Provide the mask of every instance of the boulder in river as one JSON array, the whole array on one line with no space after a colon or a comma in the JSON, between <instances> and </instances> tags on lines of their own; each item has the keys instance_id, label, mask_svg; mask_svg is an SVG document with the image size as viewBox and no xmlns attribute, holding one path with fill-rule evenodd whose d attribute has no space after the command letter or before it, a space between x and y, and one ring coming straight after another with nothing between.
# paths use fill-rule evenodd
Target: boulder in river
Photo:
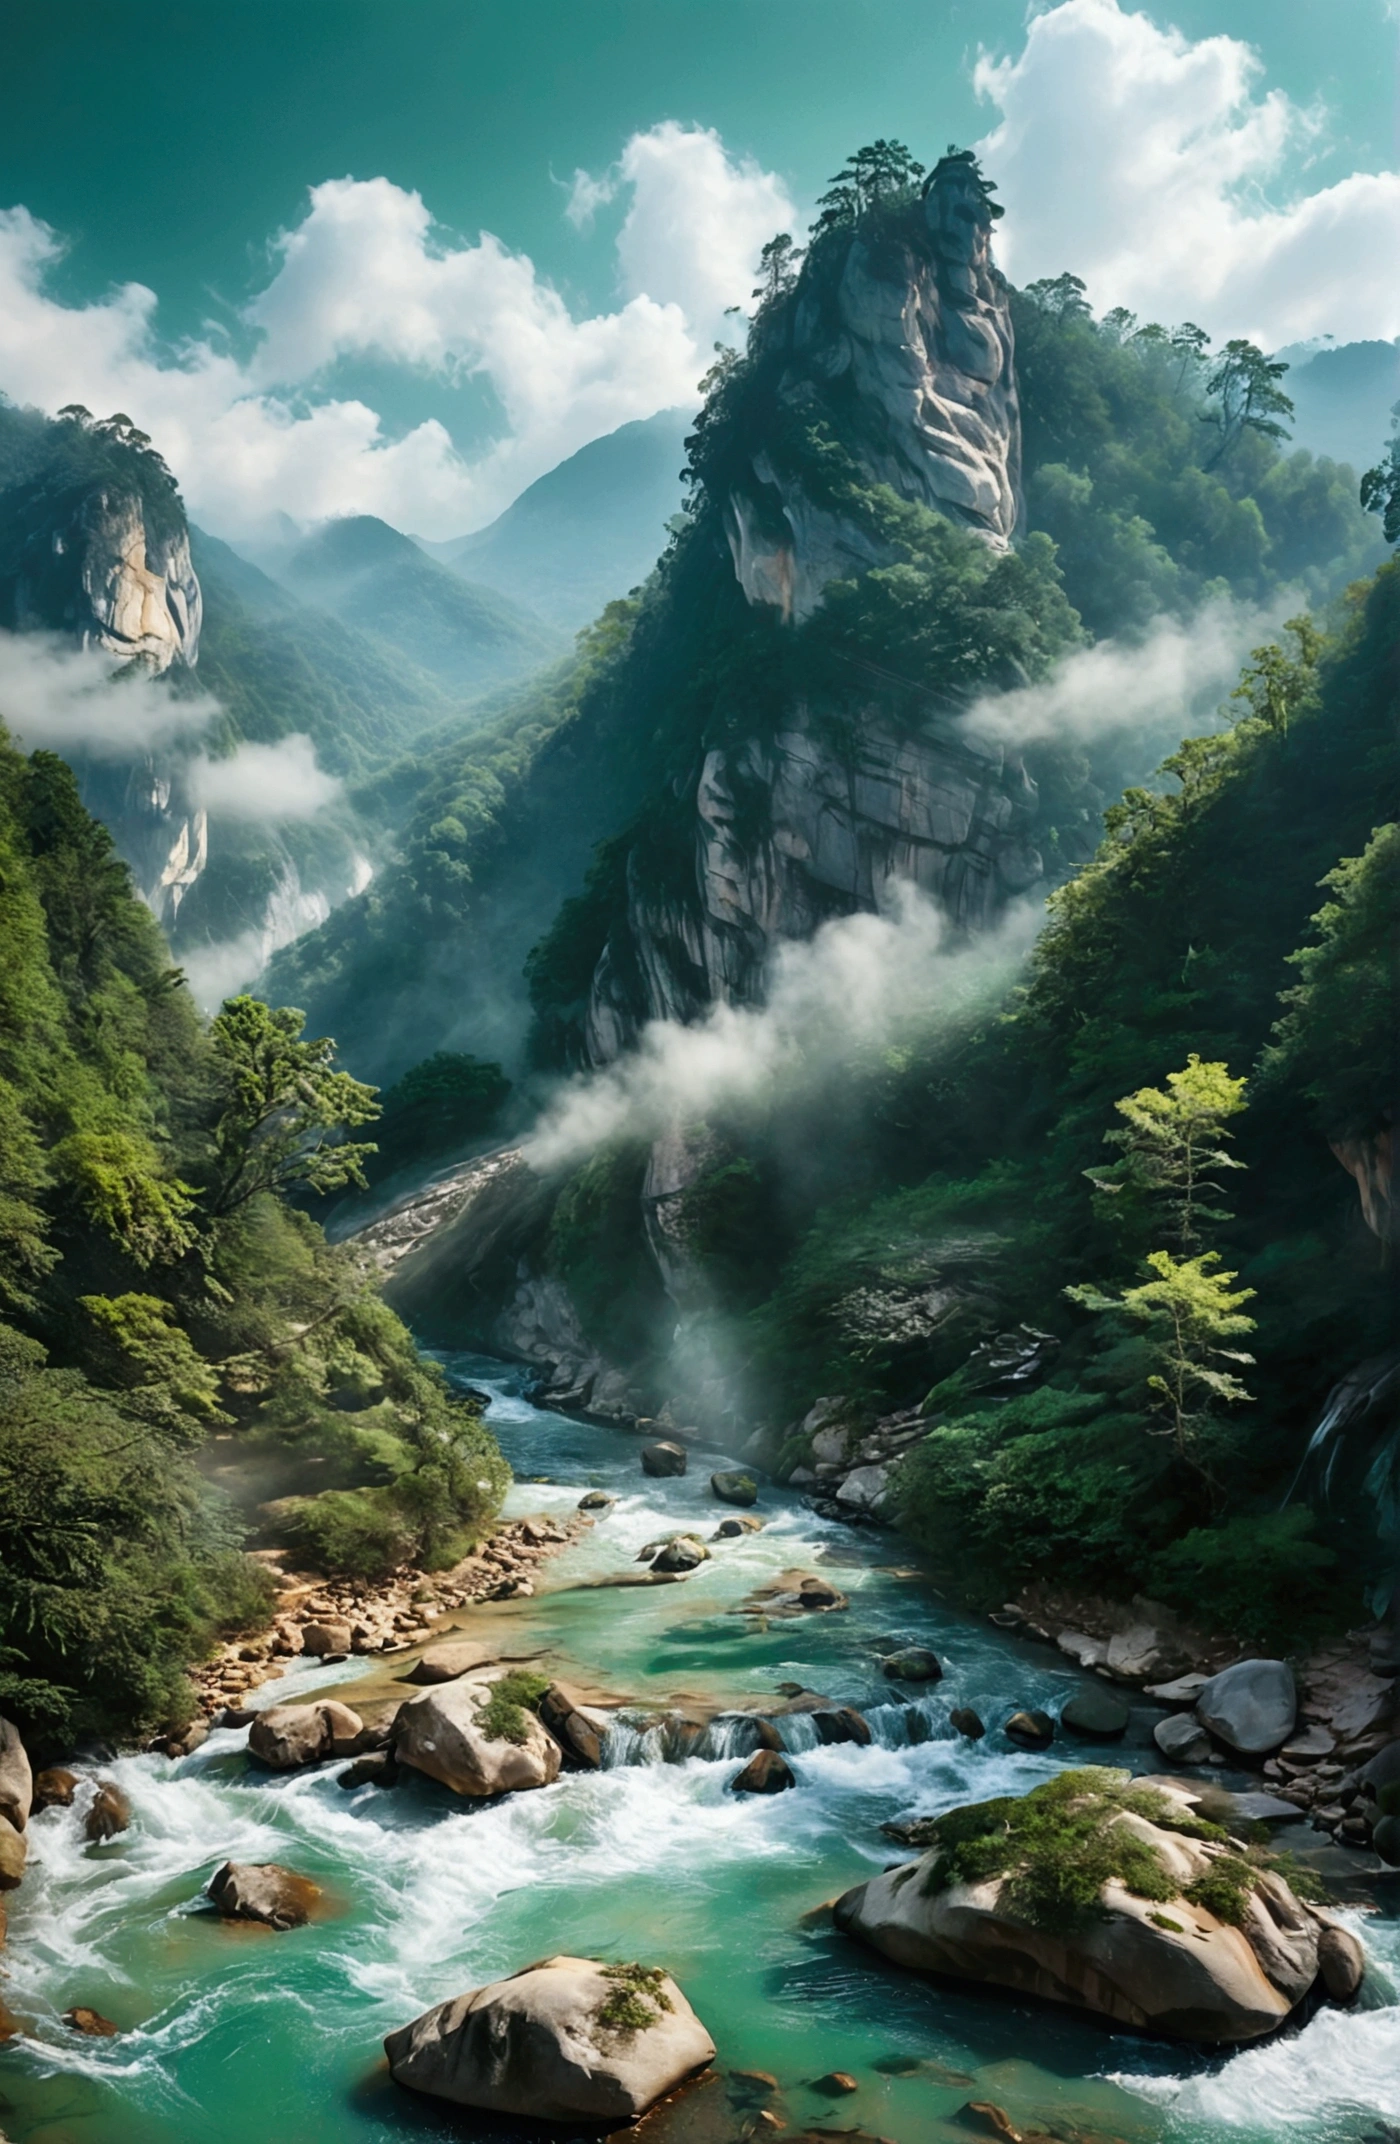
<instances>
[{"instance_id":1,"label":"boulder in river","mask_svg":"<svg viewBox=\"0 0 1400 2144\"><path fill-rule=\"evenodd\" d=\"M1127 1773L1091 1768L1061 1773L1027 1795L959 1809L932 1821L933 1842L921 1858L848 1891L835 1905L835 1924L902 1965L1071 2005L1133 2028L1206 2044L1236 2044L1271 2034L1307 1996L1321 1975L1323 1935L1337 1924L1297 1899L1280 1873L1245 1860L1226 1835L1194 1815L1191 1795L1136 1784ZM1344 1986L1347 1975L1340 1956L1332 1974Z\"/></svg>"},{"instance_id":2,"label":"boulder in river","mask_svg":"<svg viewBox=\"0 0 1400 2144\"><path fill-rule=\"evenodd\" d=\"M224 1918L255 1921L280 1931L305 1925L321 1892L316 1884L279 1864L239 1864L228 1861L217 1870L207 1886L207 1894Z\"/></svg>"},{"instance_id":3,"label":"boulder in river","mask_svg":"<svg viewBox=\"0 0 1400 2144\"><path fill-rule=\"evenodd\" d=\"M787 1759L781 1752L761 1747L748 1761L730 1784L730 1791L737 1793L771 1795L796 1787L796 1778Z\"/></svg>"},{"instance_id":4,"label":"boulder in river","mask_svg":"<svg viewBox=\"0 0 1400 2144\"><path fill-rule=\"evenodd\" d=\"M715 1540L734 1538L758 1532L763 1528L763 1521L754 1514L730 1514L720 1521L710 1539Z\"/></svg>"},{"instance_id":5,"label":"boulder in river","mask_svg":"<svg viewBox=\"0 0 1400 2144\"><path fill-rule=\"evenodd\" d=\"M84 1817L84 1834L89 1841L100 1842L109 1839L129 1826L132 1814L130 1801L125 1792L112 1781L99 1781L93 1800Z\"/></svg>"},{"instance_id":6,"label":"boulder in river","mask_svg":"<svg viewBox=\"0 0 1400 2144\"><path fill-rule=\"evenodd\" d=\"M664 1971L560 1955L438 2006L384 2041L392 2076L401 2084L462 2106L547 2121L623 2122L633 2120L714 2058L714 2044L674 1981Z\"/></svg>"},{"instance_id":7,"label":"boulder in river","mask_svg":"<svg viewBox=\"0 0 1400 2144\"><path fill-rule=\"evenodd\" d=\"M1077 1692L1062 1706L1059 1723L1069 1733L1079 1740L1101 1742L1121 1739L1129 1726L1129 1707L1109 1691L1087 1687Z\"/></svg>"},{"instance_id":8,"label":"boulder in river","mask_svg":"<svg viewBox=\"0 0 1400 2144\"><path fill-rule=\"evenodd\" d=\"M34 1776L32 1810L35 1815L48 1807L71 1807L79 1780L78 1775L66 1768L55 1767L42 1770Z\"/></svg>"},{"instance_id":9,"label":"boulder in river","mask_svg":"<svg viewBox=\"0 0 1400 2144\"><path fill-rule=\"evenodd\" d=\"M688 1458L685 1447L673 1441L658 1441L642 1447L640 1457L643 1473L653 1477L684 1476L687 1470Z\"/></svg>"},{"instance_id":10,"label":"boulder in river","mask_svg":"<svg viewBox=\"0 0 1400 2144\"><path fill-rule=\"evenodd\" d=\"M335 1700L321 1700L312 1704L274 1706L259 1714L249 1732L248 1752L269 1769L288 1770L350 1754L364 1727L359 1715Z\"/></svg>"},{"instance_id":11,"label":"boulder in river","mask_svg":"<svg viewBox=\"0 0 1400 2144\"><path fill-rule=\"evenodd\" d=\"M396 1761L425 1773L462 1797L481 1798L549 1785L559 1776L561 1748L527 1703L514 1695L514 1677L468 1676L429 1690L399 1708L395 1741Z\"/></svg>"},{"instance_id":12,"label":"boulder in river","mask_svg":"<svg viewBox=\"0 0 1400 2144\"><path fill-rule=\"evenodd\" d=\"M711 1492L720 1500L736 1506L747 1507L756 1504L758 1492L756 1483L750 1475L737 1470L713 1472L710 1478Z\"/></svg>"},{"instance_id":13,"label":"boulder in river","mask_svg":"<svg viewBox=\"0 0 1400 2144\"><path fill-rule=\"evenodd\" d=\"M937 1657L930 1649L919 1646L908 1646L887 1654L882 1662L884 1675L889 1678L917 1682L931 1682L941 1680L943 1673L942 1666Z\"/></svg>"},{"instance_id":14,"label":"boulder in river","mask_svg":"<svg viewBox=\"0 0 1400 2144\"><path fill-rule=\"evenodd\" d=\"M1265 1755L1281 1747L1290 1737L1297 1722L1298 1702L1293 1673L1284 1660L1252 1659L1238 1662L1209 1679L1198 1694L1194 1711L1201 1724L1229 1749L1243 1755Z\"/></svg>"},{"instance_id":15,"label":"boulder in river","mask_svg":"<svg viewBox=\"0 0 1400 2144\"><path fill-rule=\"evenodd\" d=\"M1054 1721L1045 1711L1034 1708L1015 1711L1006 1722L1003 1730L1009 1740L1021 1748L1032 1750L1048 1748L1054 1736Z\"/></svg>"},{"instance_id":16,"label":"boulder in river","mask_svg":"<svg viewBox=\"0 0 1400 2144\"><path fill-rule=\"evenodd\" d=\"M0 1716L0 1817L6 1820L16 1832L24 1831L30 1814L33 1795L33 1780L30 1764L19 1730L9 1721Z\"/></svg>"},{"instance_id":17,"label":"boulder in river","mask_svg":"<svg viewBox=\"0 0 1400 2144\"><path fill-rule=\"evenodd\" d=\"M346 1791L353 1791L367 1784L386 1789L397 1785L399 1777L398 1766L391 1750L384 1749L365 1752L354 1759L337 1778L337 1786Z\"/></svg>"},{"instance_id":18,"label":"boulder in river","mask_svg":"<svg viewBox=\"0 0 1400 2144\"><path fill-rule=\"evenodd\" d=\"M616 1500L612 1495L602 1490L593 1490L588 1492L580 1499L576 1508L582 1512L591 1512L600 1511L610 1508Z\"/></svg>"},{"instance_id":19,"label":"boulder in river","mask_svg":"<svg viewBox=\"0 0 1400 2144\"><path fill-rule=\"evenodd\" d=\"M967 1739L975 1741L984 1738L986 1731L985 1724L975 1709L968 1707L956 1707L949 1713L949 1723L957 1733Z\"/></svg>"},{"instance_id":20,"label":"boulder in river","mask_svg":"<svg viewBox=\"0 0 1400 2144\"><path fill-rule=\"evenodd\" d=\"M810 1715L820 1743L824 1746L846 1743L869 1746L873 1738L869 1725L862 1714L852 1706L813 1710Z\"/></svg>"},{"instance_id":21,"label":"boulder in river","mask_svg":"<svg viewBox=\"0 0 1400 2144\"><path fill-rule=\"evenodd\" d=\"M709 1549L695 1536L679 1535L664 1545L654 1559L652 1569L659 1572L690 1572L709 1559Z\"/></svg>"},{"instance_id":22,"label":"boulder in river","mask_svg":"<svg viewBox=\"0 0 1400 2144\"><path fill-rule=\"evenodd\" d=\"M63 2013L63 2023L73 2030L86 2037L108 2038L117 2036L120 2028L101 2013L87 2006L78 2005Z\"/></svg>"},{"instance_id":23,"label":"boulder in river","mask_svg":"<svg viewBox=\"0 0 1400 2144\"><path fill-rule=\"evenodd\" d=\"M472 1640L448 1640L427 1648L404 1679L414 1684L429 1685L442 1683L485 1668L520 1665L541 1657L545 1649L538 1647L521 1651Z\"/></svg>"},{"instance_id":24,"label":"boulder in river","mask_svg":"<svg viewBox=\"0 0 1400 2144\"><path fill-rule=\"evenodd\" d=\"M604 1744L611 1726L607 1712L586 1705L568 1685L553 1681L539 1702L539 1716L544 1726L559 1744L566 1758L582 1768L600 1769Z\"/></svg>"},{"instance_id":25,"label":"boulder in river","mask_svg":"<svg viewBox=\"0 0 1400 2144\"><path fill-rule=\"evenodd\" d=\"M1188 1713L1175 1713L1156 1723L1153 1729L1154 1746L1173 1764L1200 1765L1208 1762L1212 1749L1210 1737L1196 1719Z\"/></svg>"}]
</instances>

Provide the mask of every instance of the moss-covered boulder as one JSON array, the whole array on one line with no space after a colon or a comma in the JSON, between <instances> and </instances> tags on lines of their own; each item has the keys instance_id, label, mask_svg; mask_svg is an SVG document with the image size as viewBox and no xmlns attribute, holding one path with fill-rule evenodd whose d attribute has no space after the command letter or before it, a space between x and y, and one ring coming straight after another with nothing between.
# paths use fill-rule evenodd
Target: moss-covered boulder
<instances>
[{"instance_id":1,"label":"moss-covered boulder","mask_svg":"<svg viewBox=\"0 0 1400 2144\"><path fill-rule=\"evenodd\" d=\"M464 1677L427 1690L400 1707L395 1724L394 1754L398 1765L415 1768L463 1797L480 1798L552 1784L559 1774L562 1758L559 1744L539 1720L536 1709L549 1687L549 1678L525 1669Z\"/></svg>"},{"instance_id":2,"label":"moss-covered boulder","mask_svg":"<svg viewBox=\"0 0 1400 2144\"><path fill-rule=\"evenodd\" d=\"M1352 1979L1358 1983L1365 1963L1357 1941L1294 1891L1264 1855L1194 1815L1190 1799L1161 1787L1136 1787L1127 1772L1089 1768L1066 1771L1026 1795L959 1808L934 1821L932 1842L922 1857L845 1893L834 1908L837 1925L903 1965L1069 2005L1132 2028L1211 2045L1254 2041L1277 2028L1323 1978L1324 1989L1343 1984L1332 1953L1345 1946ZM1330 1971L1321 1974L1324 1934Z\"/></svg>"},{"instance_id":3,"label":"moss-covered boulder","mask_svg":"<svg viewBox=\"0 0 1400 2144\"><path fill-rule=\"evenodd\" d=\"M399 2084L462 2106L545 2121L631 2121L713 2058L715 2046L673 1979L661 1969L558 1955L432 2009L384 2041L392 2075Z\"/></svg>"}]
</instances>

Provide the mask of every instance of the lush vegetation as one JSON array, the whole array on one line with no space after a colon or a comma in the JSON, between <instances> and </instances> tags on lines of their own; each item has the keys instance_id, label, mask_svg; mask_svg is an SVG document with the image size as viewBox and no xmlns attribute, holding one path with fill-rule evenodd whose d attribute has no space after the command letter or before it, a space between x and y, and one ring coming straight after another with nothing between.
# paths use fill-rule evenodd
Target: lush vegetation
<instances>
[{"instance_id":1,"label":"lush vegetation","mask_svg":"<svg viewBox=\"0 0 1400 2144\"><path fill-rule=\"evenodd\" d=\"M1159 1828L1218 1845L1227 1840L1221 1827L1193 1816L1159 1790L1134 1785L1128 1772L1097 1767L1064 1770L1023 1797L1004 1797L956 1809L933 1821L931 1849L923 1861L909 1865L896 1881L918 1880L930 1895L960 1884L1002 1879L1002 1909L1033 1927L1064 1936L1103 1916L1102 1887L1114 1880L1135 1897L1165 1905L1180 1896L1233 1926L1244 1922L1250 1894L1272 1861L1267 1852L1226 1853L1213 1857L1205 1873L1182 1892L1156 1846L1118 1819L1130 1813ZM1179 1933L1183 1924L1157 1912L1149 1917L1159 1926Z\"/></svg>"},{"instance_id":2,"label":"lush vegetation","mask_svg":"<svg viewBox=\"0 0 1400 2144\"><path fill-rule=\"evenodd\" d=\"M258 1622L268 1605L268 1578L242 1551L248 1523L330 1569L377 1570L406 1559L447 1562L464 1552L495 1508L506 1471L474 1408L453 1399L355 1261L286 1201L356 1178L367 1146L346 1136L375 1115L371 1092L334 1067L329 1044L302 1039L300 1015L241 998L205 1027L105 831L82 807L71 770L51 753L0 750L0 1236L0 1702L41 1736L138 1731L177 1722L191 1705L185 1670L219 1634Z\"/></svg>"}]
</instances>

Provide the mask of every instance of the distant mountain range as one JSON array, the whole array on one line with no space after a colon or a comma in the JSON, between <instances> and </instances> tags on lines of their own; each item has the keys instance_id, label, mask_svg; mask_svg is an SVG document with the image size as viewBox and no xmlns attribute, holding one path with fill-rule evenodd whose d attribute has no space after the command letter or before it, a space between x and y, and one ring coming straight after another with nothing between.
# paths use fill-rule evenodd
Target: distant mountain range
<instances>
[{"instance_id":1,"label":"distant mountain range","mask_svg":"<svg viewBox=\"0 0 1400 2144\"><path fill-rule=\"evenodd\" d=\"M496 591L558 628L574 632L590 622L610 599L625 594L648 575L667 541L667 524L682 505L684 440L694 418L681 410L666 410L593 441L530 486L500 517L482 530L445 542L420 541L422 550L474 584Z\"/></svg>"},{"instance_id":2,"label":"distant mountain range","mask_svg":"<svg viewBox=\"0 0 1400 2144\"><path fill-rule=\"evenodd\" d=\"M1360 472L1378 461L1390 428L1391 412L1400 398L1400 343L1380 341L1362 341L1321 350L1295 345L1277 352L1291 367L1282 384L1295 406L1292 445L1350 464Z\"/></svg>"}]
</instances>

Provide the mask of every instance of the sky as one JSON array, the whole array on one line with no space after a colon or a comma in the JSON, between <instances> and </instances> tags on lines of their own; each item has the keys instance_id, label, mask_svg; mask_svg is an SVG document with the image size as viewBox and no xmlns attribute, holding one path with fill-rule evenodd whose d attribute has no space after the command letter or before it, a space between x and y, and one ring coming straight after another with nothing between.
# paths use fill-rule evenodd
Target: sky
<instances>
[{"instance_id":1,"label":"sky","mask_svg":"<svg viewBox=\"0 0 1400 2144\"><path fill-rule=\"evenodd\" d=\"M446 538L484 524L536 477L595 436L663 407L691 404L717 336L733 335L761 243L783 227L802 234L822 187L851 149L879 135L900 137L928 164L951 142L976 145L1007 206L997 256L1016 282L1072 268L1097 302L1278 347L1331 333L1339 341L1400 335L1400 160L1395 139L1396 0L1198 0L1137 8L1112 0L779 0L374 0L190 0L156 37L109 0L51 0L13 14L0 79L0 391L51 410L71 401L131 414L167 453L196 520L233 539L347 512L371 512L424 537Z\"/></svg>"}]
</instances>

